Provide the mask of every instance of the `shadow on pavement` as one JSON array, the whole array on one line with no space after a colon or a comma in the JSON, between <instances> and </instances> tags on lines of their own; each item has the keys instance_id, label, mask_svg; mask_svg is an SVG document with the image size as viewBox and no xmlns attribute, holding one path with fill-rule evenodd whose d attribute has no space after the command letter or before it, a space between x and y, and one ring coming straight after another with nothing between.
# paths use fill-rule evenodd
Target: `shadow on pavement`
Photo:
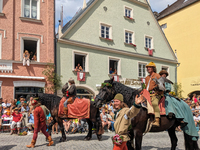
<instances>
[{"instance_id":1,"label":"shadow on pavement","mask_svg":"<svg viewBox=\"0 0 200 150\"><path fill-rule=\"evenodd\" d=\"M171 148L172 147L159 148L160 147L148 146L142 146L142 150L149 150L153 149L154 150L154 149L159 150L170 150ZM176 150L182 150L177 148L176 148Z\"/></svg>"},{"instance_id":2,"label":"shadow on pavement","mask_svg":"<svg viewBox=\"0 0 200 150\"><path fill-rule=\"evenodd\" d=\"M0 150L9 150L18 145L6 145L4 146L0 146Z\"/></svg>"},{"instance_id":3,"label":"shadow on pavement","mask_svg":"<svg viewBox=\"0 0 200 150\"><path fill-rule=\"evenodd\" d=\"M85 135L76 135L78 136L75 135L73 136L67 136L67 140L65 142L73 140L76 141L88 141L83 139L87 136ZM61 143L59 141L61 137L62 136L58 137L54 137L56 138L52 137L52 138L54 142L54 144ZM111 137L110 136L103 135L101 141L107 140ZM95 140L100 141L98 140L96 135L93 135L90 141Z\"/></svg>"}]
</instances>

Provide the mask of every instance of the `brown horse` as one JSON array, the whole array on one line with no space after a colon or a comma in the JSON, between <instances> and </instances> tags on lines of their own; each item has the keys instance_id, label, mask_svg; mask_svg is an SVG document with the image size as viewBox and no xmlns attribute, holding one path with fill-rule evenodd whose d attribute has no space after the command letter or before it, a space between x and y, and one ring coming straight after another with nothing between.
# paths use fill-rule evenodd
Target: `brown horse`
<instances>
[{"instance_id":1,"label":"brown horse","mask_svg":"<svg viewBox=\"0 0 200 150\"><path fill-rule=\"evenodd\" d=\"M60 142L64 142L66 140L66 136L64 131L63 120L65 120L59 117L58 118L58 113L59 105L61 98L57 96L50 94L38 94L39 98L39 102L40 101L42 105L44 105L50 110L52 118L53 118L52 122L49 124L48 129L49 134L51 135L52 126L57 122L60 127L60 129L62 133L62 137L60 138ZM93 123L96 128L96 132L98 140L101 140L102 136L99 131L101 131L101 122L99 109L94 107L93 103L91 100L90 109L90 118L88 119L86 119L89 126L89 131L86 137L85 136L85 140L90 140L92 137L92 131ZM74 119L72 118L65 118L68 119Z\"/></svg>"},{"instance_id":2,"label":"brown horse","mask_svg":"<svg viewBox=\"0 0 200 150\"><path fill-rule=\"evenodd\" d=\"M117 93L121 93L124 97L124 101L130 108L135 100L135 96L138 95L142 91L136 90L135 90L122 84L118 82L113 81L113 79L110 80L107 80L103 82L105 83L109 83L108 86L103 86L100 90L99 94L96 96L94 104L96 108L98 108L102 106L102 104L106 103L112 100ZM148 118L152 118L150 119L153 120L152 116L147 115L147 111L145 108L141 108L140 111L137 116L131 119L131 122L132 128L130 131L130 136L131 140L127 143L129 150L134 150L134 144L136 150L141 150L143 134L145 132L148 119ZM150 132L158 132L165 131L167 130L171 140L171 150L175 150L177 145L178 140L175 133L175 128L180 125L176 118L174 117L170 118L170 119L166 116L161 116L160 121L161 126L158 128L151 128ZM198 146L197 141L192 141L192 137L184 133L185 143L185 149L188 150L199 150ZM135 139L135 144L133 141L134 137Z\"/></svg>"}]
</instances>

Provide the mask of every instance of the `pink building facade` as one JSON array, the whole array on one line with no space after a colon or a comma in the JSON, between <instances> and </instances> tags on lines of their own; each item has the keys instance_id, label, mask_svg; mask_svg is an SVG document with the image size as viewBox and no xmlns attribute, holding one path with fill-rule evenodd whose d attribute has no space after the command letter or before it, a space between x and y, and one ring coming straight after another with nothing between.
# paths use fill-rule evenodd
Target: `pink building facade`
<instances>
[{"instance_id":1,"label":"pink building facade","mask_svg":"<svg viewBox=\"0 0 200 150\"><path fill-rule=\"evenodd\" d=\"M49 86L48 85L46 78L42 73L46 67L48 63L54 63L54 0L19 0L15 1L11 0L0 0L0 93L0 97L8 99L18 98L23 95L27 99L36 93L45 92L45 86ZM26 49L30 56L30 65L27 64L23 65L24 53Z\"/></svg>"}]
</instances>

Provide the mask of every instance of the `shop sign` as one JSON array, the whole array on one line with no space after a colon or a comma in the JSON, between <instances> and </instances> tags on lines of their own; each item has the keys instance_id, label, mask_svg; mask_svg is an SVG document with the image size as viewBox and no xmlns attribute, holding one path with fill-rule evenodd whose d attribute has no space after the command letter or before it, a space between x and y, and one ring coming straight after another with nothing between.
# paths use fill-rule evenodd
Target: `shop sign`
<instances>
[{"instance_id":1,"label":"shop sign","mask_svg":"<svg viewBox=\"0 0 200 150\"><path fill-rule=\"evenodd\" d=\"M12 64L12 62L0 62L0 70L3 74L3 72L7 73L5 72L10 73L8 72L12 73L13 69Z\"/></svg>"},{"instance_id":2,"label":"shop sign","mask_svg":"<svg viewBox=\"0 0 200 150\"><path fill-rule=\"evenodd\" d=\"M200 80L196 81L192 81L191 86L200 86Z\"/></svg>"},{"instance_id":3,"label":"shop sign","mask_svg":"<svg viewBox=\"0 0 200 150\"><path fill-rule=\"evenodd\" d=\"M132 88L137 88L135 89L142 88L142 81L137 79L132 79L124 78L126 79L121 79L119 82L123 84Z\"/></svg>"}]
</instances>

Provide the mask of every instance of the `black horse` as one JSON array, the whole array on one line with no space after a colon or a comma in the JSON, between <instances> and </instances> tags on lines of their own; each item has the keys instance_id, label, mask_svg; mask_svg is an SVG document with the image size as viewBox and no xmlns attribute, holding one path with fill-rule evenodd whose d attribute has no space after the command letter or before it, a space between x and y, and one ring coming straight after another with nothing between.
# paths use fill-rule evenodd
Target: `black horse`
<instances>
[{"instance_id":1,"label":"black horse","mask_svg":"<svg viewBox=\"0 0 200 150\"><path fill-rule=\"evenodd\" d=\"M49 124L48 129L49 134L51 135L52 126L57 122L60 127L60 129L62 133L62 137L60 138L60 142L64 142L66 140L66 136L64 131L63 120L62 118L58 117L58 113L59 105L61 99L62 98L51 94L38 94L39 98L39 100L41 103L41 104L46 106L50 111L51 115L53 118L52 122ZM86 119L89 126L89 131L86 137L85 136L85 140L90 140L92 137L92 131L93 123L96 128L96 132L98 140L101 140L102 136L100 130L101 132L101 122L99 109L94 107L93 103L91 100L90 109L90 118L88 119ZM71 118L67 118L65 119L69 119Z\"/></svg>"},{"instance_id":2,"label":"black horse","mask_svg":"<svg viewBox=\"0 0 200 150\"><path fill-rule=\"evenodd\" d=\"M113 79L110 80L107 80L103 82L105 83L109 83L113 86L105 86L101 88L99 94L96 96L95 101L95 107L99 108L100 106L101 108L102 104L108 102L114 98L114 97L117 93L121 93L124 97L124 101L130 108L135 100L135 96L140 94L141 91L133 89L122 84L118 82L113 81ZM131 140L127 143L129 150L134 150L134 144L136 150L140 150L141 149L143 134L145 132L148 120L148 118L152 117L147 114L147 110L145 108L141 108L140 111L137 116L131 119L132 128L130 131L130 136ZM181 124L173 117L170 120L169 118L165 116L161 116L160 121L161 126L158 128L151 128L150 132L158 132L165 131L167 130L171 140L171 150L175 150L177 145L178 140L175 133L175 128ZM188 150L199 150L198 145L196 141L192 141L192 137L184 133L185 145L185 149ZM135 144L133 141L134 137L135 139Z\"/></svg>"}]
</instances>

